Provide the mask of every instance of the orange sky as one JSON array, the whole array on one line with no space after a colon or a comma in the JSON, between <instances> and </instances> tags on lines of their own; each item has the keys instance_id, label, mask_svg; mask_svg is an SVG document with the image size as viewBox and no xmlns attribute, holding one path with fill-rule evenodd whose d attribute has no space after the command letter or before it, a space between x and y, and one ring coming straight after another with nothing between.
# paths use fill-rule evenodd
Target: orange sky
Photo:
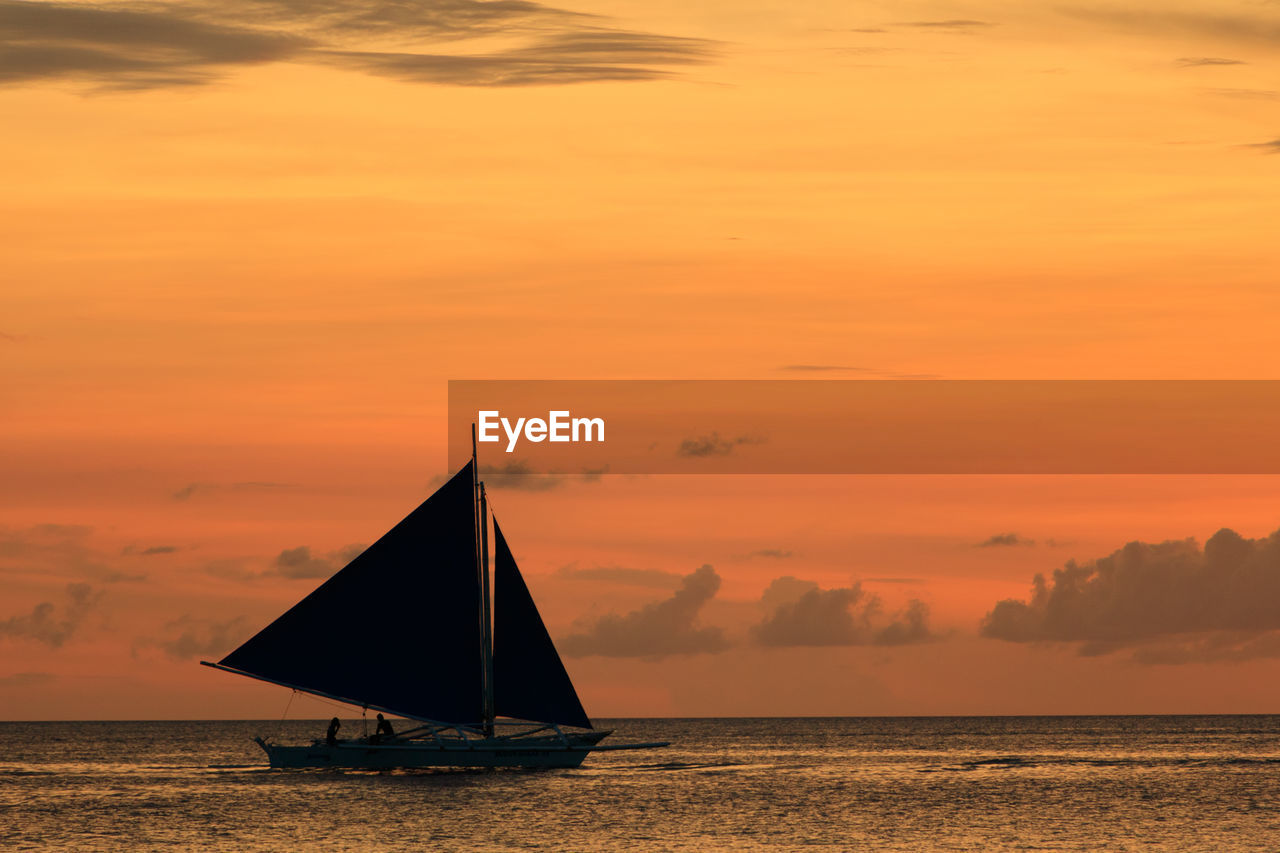
<instances>
[{"instance_id":1,"label":"orange sky","mask_svg":"<svg viewBox=\"0 0 1280 853\"><path fill-rule=\"evenodd\" d=\"M1278 103L1274 55L1280 12L1254 2L1101 3L607 3L534 6L512 19L480 3L464 27L425 2L420 18L388 20L388 7L367 3L368 29L299 14L286 2L152 5L144 18L93 18L142 11L124 4L0 3L0 44L17 57L0 82L0 578L0 718L273 716L285 692L202 669L165 649L185 633L206 642L217 625L260 626L317 583L271 574L277 554L305 544L318 558L376 537L426 495L444 457L446 380L462 378L789 378L786 364L861 368L858 378L922 374L953 378L1275 378ZM671 595L680 578L709 562L723 582L697 618L724 629L728 650L654 660L593 656L566 660L591 715L1277 711L1275 659L1144 665L1125 650L1083 657L1076 643L1019 643L979 637L979 622L1000 598L1025 598L1034 574L1105 556L1132 540L1207 539L1222 526L1259 538L1280 527L1277 478L649 478L494 493L505 529L557 639ZM766 586L785 575L840 589L859 580L893 612L915 597L930 607L930 643L767 648L751 641ZM650 586L572 573L598 567L658 570ZM22 628L41 602L53 604L54 643ZM1007 532L1036 544L974 547ZM67 584L90 585L79 611Z\"/></svg>"}]
</instances>

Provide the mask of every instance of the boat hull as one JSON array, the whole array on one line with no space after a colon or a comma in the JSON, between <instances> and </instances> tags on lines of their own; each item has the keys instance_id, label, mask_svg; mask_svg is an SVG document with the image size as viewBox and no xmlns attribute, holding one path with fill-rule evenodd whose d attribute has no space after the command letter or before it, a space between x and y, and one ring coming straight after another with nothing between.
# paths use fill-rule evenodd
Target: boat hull
<instances>
[{"instance_id":1,"label":"boat hull","mask_svg":"<svg viewBox=\"0 0 1280 853\"><path fill-rule=\"evenodd\" d=\"M332 746L322 742L304 746L277 745L257 740L267 755L271 767L279 769L321 769L328 768L380 770L442 768L574 768L580 766L591 750L609 732L591 732L558 737L520 739L514 742L502 739L475 740L464 744L439 744L429 741L374 744L364 740L340 741Z\"/></svg>"}]
</instances>

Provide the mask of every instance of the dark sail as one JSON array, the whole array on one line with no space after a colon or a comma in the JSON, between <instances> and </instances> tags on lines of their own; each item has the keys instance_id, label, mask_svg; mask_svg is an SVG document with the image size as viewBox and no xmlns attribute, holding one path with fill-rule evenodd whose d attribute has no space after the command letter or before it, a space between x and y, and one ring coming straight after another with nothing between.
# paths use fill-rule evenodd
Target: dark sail
<instances>
[{"instance_id":1,"label":"dark sail","mask_svg":"<svg viewBox=\"0 0 1280 853\"><path fill-rule=\"evenodd\" d=\"M219 663L223 666L272 681L410 717L466 725L479 724L482 713L482 680L479 585L476 568L476 528L472 467L470 463L414 511L339 572Z\"/></svg>"},{"instance_id":2,"label":"dark sail","mask_svg":"<svg viewBox=\"0 0 1280 853\"><path fill-rule=\"evenodd\" d=\"M494 660L495 711L499 715L533 721L584 727L592 727L495 519L494 616Z\"/></svg>"}]
</instances>

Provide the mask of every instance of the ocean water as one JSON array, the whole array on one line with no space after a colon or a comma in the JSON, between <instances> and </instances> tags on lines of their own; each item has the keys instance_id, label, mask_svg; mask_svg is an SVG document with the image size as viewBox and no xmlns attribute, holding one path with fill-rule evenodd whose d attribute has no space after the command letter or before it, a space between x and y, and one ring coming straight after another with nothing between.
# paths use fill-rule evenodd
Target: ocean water
<instances>
[{"instance_id":1,"label":"ocean water","mask_svg":"<svg viewBox=\"0 0 1280 853\"><path fill-rule=\"evenodd\" d=\"M301 742L324 733L325 721L0 723L0 850L398 851L499 850L607 851L824 850L913 851L1067 850L1280 851L1280 716L1175 717L868 718L601 720L618 741L671 740L665 750L595 754L579 770L362 772L270 771L251 737L262 732Z\"/></svg>"}]
</instances>

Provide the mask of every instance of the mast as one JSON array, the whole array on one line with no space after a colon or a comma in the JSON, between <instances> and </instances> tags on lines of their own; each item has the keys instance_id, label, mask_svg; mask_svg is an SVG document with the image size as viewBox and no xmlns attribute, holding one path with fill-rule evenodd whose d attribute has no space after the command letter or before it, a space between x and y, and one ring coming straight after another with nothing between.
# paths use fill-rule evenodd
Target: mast
<instances>
[{"instance_id":1,"label":"mast","mask_svg":"<svg viewBox=\"0 0 1280 853\"><path fill-rule=\"evenodd\" d=\"M484 680L484 706L483 727L488 737L494 733L495 710L495 700L493 658L493 628L488 546L488 524L487 497L484 483L480 482L480 489L482 581L483 659L485 669Z\"/></svg>"},{"instance_id":2,"label":"mast","mask_svg":"<svg viewBox=\"0 0 1280 853\"><path fill-rule=\"evenodd\" d=\"M481 621L482 705L482 723L486 736L492 736L494 729L494 710L492 628L489 575L487 520L487 500L483 485L478 479L478 450L476 426L473 422L472 427L473 454L472 458L473 488L477 524L476 555L476 567L480 582L481 600L480 617Z\"/></svg>"}]
</instances>

